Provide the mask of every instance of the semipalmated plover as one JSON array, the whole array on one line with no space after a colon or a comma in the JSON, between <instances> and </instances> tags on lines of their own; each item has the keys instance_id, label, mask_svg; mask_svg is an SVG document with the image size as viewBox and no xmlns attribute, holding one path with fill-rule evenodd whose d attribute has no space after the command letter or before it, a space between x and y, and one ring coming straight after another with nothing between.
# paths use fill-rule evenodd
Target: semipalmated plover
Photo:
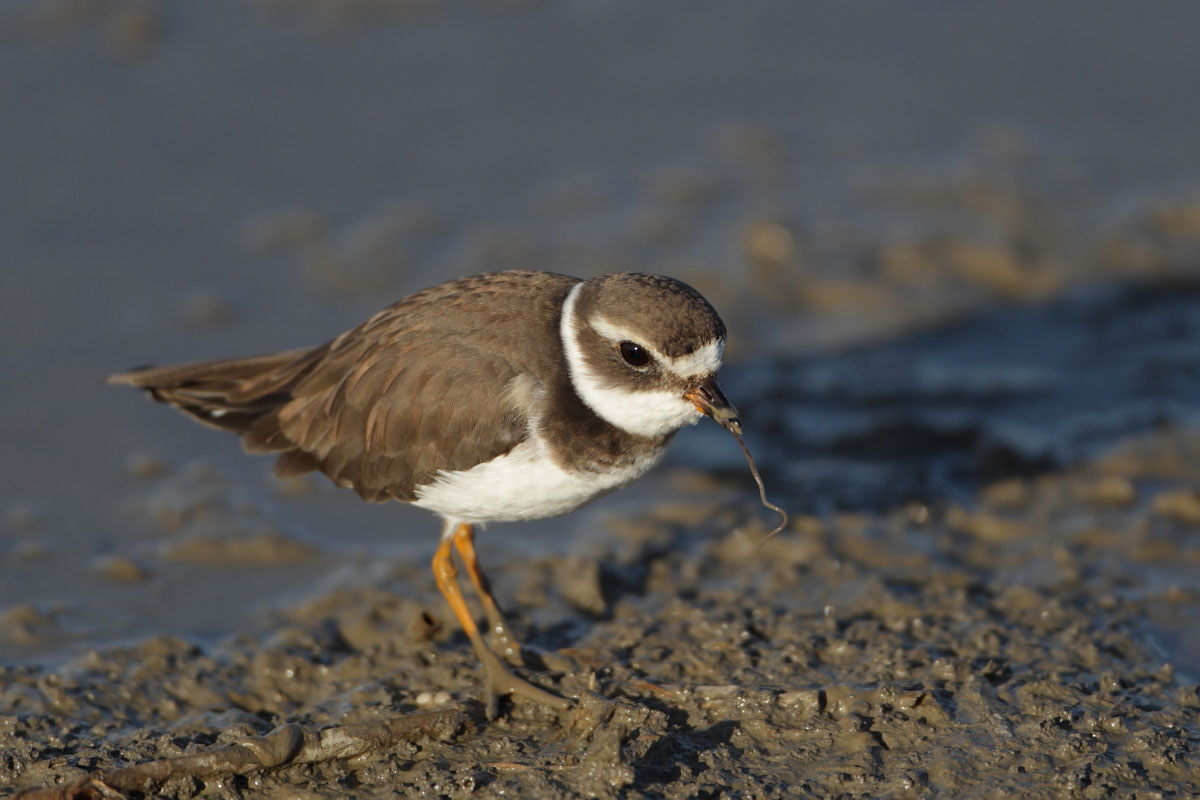
<instances>
[{"instance_id":1,"label":"semipalmated plover","mask_svg":"<svg viewBox=\"0 0 1200 800\"><path fill-rule=\"evenodd\" d=\"M432 511L443 519L442 538L431 563L436 582L485 666L489 717L495 715L498 697L512 692L563 708L568 702L516 676L485 643L461 593L451 552L456 549L483 604L488 623L510 657L519 662L519 654L475 556L474 530L480 523L543 518L567 513L640 477L660 461L675 432L707 415L734 433L741 433L737 414L716 383L726 338L724 323L708 301L690 286L669 277L631 273L606 275L586 280L546 272L511 271L456 279L408 296L324 345L272 355L129 371L108 380L145 389L154 399L174 405L202 423L239 434L248 453L278 453L274 471L283 478L317 470L370 501L400 500Z\"/></svg>"}]
</instances>

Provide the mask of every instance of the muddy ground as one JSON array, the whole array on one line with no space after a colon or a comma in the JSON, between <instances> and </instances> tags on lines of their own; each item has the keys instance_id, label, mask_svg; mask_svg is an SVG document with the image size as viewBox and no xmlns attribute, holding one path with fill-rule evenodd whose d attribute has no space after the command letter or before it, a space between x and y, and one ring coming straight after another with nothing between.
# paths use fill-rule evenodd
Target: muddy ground
<instances>
[{"instance_id":1,"label":"muddy ground","mask_svg":"<svg viewBox=\"0 0 1200 800\"><path fill-rule=\"evenodd\" d=\"M763 527L751 502L664 507L640 518L615 521L611 531L566 557L516 559L493 570L539 667L529 672L541 684L579 700L571 713L518 702L491 723L483 720L476 658L431 588L424 565L397 561L380 578L312 600L279 616L273 635L234 637L208 648L171 635L92 652L53 669L3 667L1 779L11 788L54 784L96 771L213 748L293 722L319 729L438 709L461 709L430 737L339 762L252 775L172 779L156 790L161 796L324 797L922 797L1187 797L1200 790L1200 686L1166 656L1170 639L1190 635L1198 613L1200 435L1167 431L1134 439L1075 468L986 486L973 506L911 504L891 512L804 516L756 553Z\"/></svg>"},{"instance_id":2,"label":"muddy ground","mask_svg":"<svg viewBox=\"0 0 1200 800\"><path fill-rule=\"evenodd\" d=\"M1086 21L1064 5L850 7L722 3L434 2L386 0L159 3L15 3L0 13L0 107L17 109L0 128L0 298L0 373L0 798L98 776L132 796L194 797L1191 797L1200 791L1200 108L1194 102L1196 8L1094 3ZM664 467L631 488L564 519L488 528L479 546L499 595L531 652L526 675L577 702L563 714L519 701L484 720L475 655L436 593L428 567L436 524L412 508L368 505L319 481L277 482L232 442L100 381L133 364L242 355L321 342L406 293L452 276L513 266L585 275L628 269L676 274L711 298L732 331L722 385L739 408L772 498L794 514L791 528L755 551L772 517L759 506L738 449L715 425L682 432Z\"/></svg>"},{"instance_id":3,"label":"muddy ground","mask_svg":"<svg viewBox=\"0 0 1200 800\"><path fill-rule=\"evenodd\" d=\"M484 719L476 657L436 593L424 557L360 555L340 577L262 610L222 602L206 616L186 606L158 610L180 628L223 611L230 636L162 635L82 649L65 613L18 601L0 612L0 635L11 648L60 648L60 657L0 666L0 791L55 787L100 774L129 796L360 797L922 797L1187 797L1200 790L1200 512L1196 353L1200 351L1200 290L1183 274L1165 280L1075 289L1049 304L999 309L925 332L841 353L760 361L730 369L731 383L750 393L746 411L772 495L796 513L789 529L757 550L769 516L756 503L743 465L724 438L695 437L658 483L670 499L586 519L591 534L566 548L519 547L520 526L501 526L482 535L509 540L490 572L529 649L529 675L577 704L563 714L518 700L493 721ZM154 594L177 568L220 582L318 574L327 552L302 536L271 525L270 515L211 467L173 465L143 456L132 463L133 513L157 532L93 567L112 589ZM420 720L420 735L359 742L353 754L256 771L220 763L186 774L180 761L160 764L152 780L118 771L131 765L206 753L260 736L332 728L352 739L364 724ZM257 743L234 749L243 758L276 751Z\"/></svg>"}]
</instances>

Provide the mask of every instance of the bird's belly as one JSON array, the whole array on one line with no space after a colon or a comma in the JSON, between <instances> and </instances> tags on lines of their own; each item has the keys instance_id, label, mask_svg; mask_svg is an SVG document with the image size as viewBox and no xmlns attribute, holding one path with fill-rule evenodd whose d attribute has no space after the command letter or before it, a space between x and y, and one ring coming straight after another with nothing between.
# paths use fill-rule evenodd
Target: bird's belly
<instances>
[{"instance_id":1,"label":"bird's belly","mask_svg":"<svg viewBox=\"0 0 1200 800\"><path fill-rule=\"evenodd\" d=\"M435 512L444 518L465 522L510 521L543 518L568 513L603 495L627 485L644 474L661 460L665 447L646 458L619 469L602 472L574 472L561 469L547 455L544 448L531 439L507 454L464 471L442 472L434 482L417 488L415 505Z\"/></svg>"}]
</instances>

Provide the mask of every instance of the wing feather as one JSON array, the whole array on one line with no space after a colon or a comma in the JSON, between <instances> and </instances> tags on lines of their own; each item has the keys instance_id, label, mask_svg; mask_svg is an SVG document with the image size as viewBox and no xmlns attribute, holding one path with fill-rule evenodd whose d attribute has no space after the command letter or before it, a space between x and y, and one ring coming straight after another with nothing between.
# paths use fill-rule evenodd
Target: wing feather
<instances>
[{"instance_id":1,"label":"wing feather","mask_svg":"<svg viewBox=\"0 0 1200 800\"><path fill-rule=\"evenodd\" d=\"M291 400L278 411L277 424L281 436L338 484L353 487L365 498L414 500L416 488L434 480L439 472L466 470L510 451L528 436L529 421L511 400L515 383L541 382L547 361L513 355L526 352L502 329L518 317L529 336L557 336L557 309L574 279L562 278L555 293L538 292L517 300L516 306L493 303L485 292L459 291L439 305L402 301L332 342L323 358L292 389ZM281 468L291 470L308 461L291 455Z\"/></svg>"},{"instance_id":2,"label":"wing feather","mask_svg":"<svg viewBox=\"0 0 1200 800\"><path fill-rule=\"evenodd\" d=\"M546 381L562 380L565 370L558 348L528 347L526 342L557 342L558 314L566 294L577 279L554 274L513 271L456 280L407 297L322 346L273 355L131 371L110 377L110 382L133 384L209 425L238 433L249 452L279 452L274 471L282 477L318 470L370 500L415 500L417 487L432 482L440 472L466 470L508 452L528 436L529 421L522 410Z\"/></svg>"}]
</instances>

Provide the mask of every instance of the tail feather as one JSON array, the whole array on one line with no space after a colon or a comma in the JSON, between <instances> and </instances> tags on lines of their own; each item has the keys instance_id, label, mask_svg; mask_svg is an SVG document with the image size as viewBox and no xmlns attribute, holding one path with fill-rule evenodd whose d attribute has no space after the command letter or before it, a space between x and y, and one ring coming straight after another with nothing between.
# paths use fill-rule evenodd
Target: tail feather
<instances>
[{"instance_id":1,"label":"tail feather","mask_svg":"<svg viewBox=\"0 0 1200 800\"><path fill-rule=\"evenodd\" d=\"M305 360L304 356L315 352L309 348L270 355L184 364L162 367L141 367L108 376L107 382L111 384L123 384L150 390L189 390L200 396L223 396L232 402L239 402L251 394L264 394L255 390L256 386L288 379L293 371L289 367Z\"/></svg>"},{"instance_id":2,"label":"tail feather","mask_svg":"<svg viewBox=\"0 0 1200 800\"><path fill-rule=\"evenodd\" d=\"M324 354L326 346L262 356L160 367L141 368L108 376L108 383L129 385L144 390L154 399L174 406L203 424L242 435L244 447L250 452L275 452L289 450L293 445L279 430L278 411L292 398L291 391Z\"/></svg>"}]
</instances>

